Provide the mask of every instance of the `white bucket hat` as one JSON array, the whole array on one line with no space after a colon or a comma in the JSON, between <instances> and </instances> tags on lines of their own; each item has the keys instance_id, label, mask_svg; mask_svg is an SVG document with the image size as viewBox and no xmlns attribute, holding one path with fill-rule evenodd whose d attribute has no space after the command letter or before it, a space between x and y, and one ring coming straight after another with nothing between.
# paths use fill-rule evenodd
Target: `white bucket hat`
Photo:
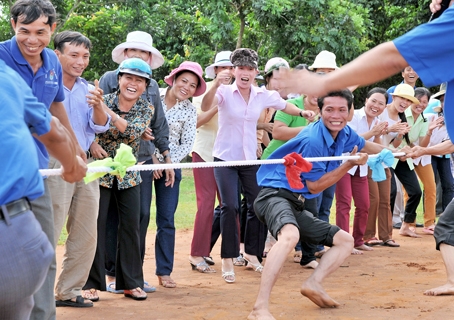
<instances>
[{"instance_id":1,"label":"white bucket hat","mask_svg":"<svg viewBox=\"0 0 454 320\"><path fill-rule=\"evenodd\" d=\"M264 72L264 76L266 77L271 74L274 70L281 68L279 67L284 67L288 69L290 68L288 62L284 59L279 57L276 57L269 59L265 66Z\"/></svg>"},{"instance_id":2,"label":"white bucket hat","mask_svg":"<svg viewBox=\"0 0 454 320\"><path fill-rule=\"evenodd\" d=\"M147 62L153 70L154 69L158 68L164 63L164 59L160 52L155 48L153 46L153 40L151 35L145 32L141 31L135 31L128 33L126 42L120 44L113 49L112 54L112 60L119 64L125 59L125 49L138 49L150 52L151 54Z\"/></svg>"},{"instance_id":3,"label":"white bucket hat","mask_svg":"<svg viewBox=\"0 0 454 320\"><path fill-rule=\"evenodd\" d=\"M215 62L209 66L205 68L205 77L207 78L214 79L216 75L215 74L215 67L222 66L233 66L233 65L230 60L231 51L222 51L218 53L217 53L215 57Z\"/></svg>"},{"instance_id":4,"label":"white bucket hat","mask_svg":"<svg viewBox=\"0 0 454 320\"><path fill-rule=\"evenodd\" d=\"M339 68L336 64L336 56L334 53L324 50L323 49L316 57L314 62L309 68L309 70L324 68L339 69Z\"/></svg>"}]
</instances>

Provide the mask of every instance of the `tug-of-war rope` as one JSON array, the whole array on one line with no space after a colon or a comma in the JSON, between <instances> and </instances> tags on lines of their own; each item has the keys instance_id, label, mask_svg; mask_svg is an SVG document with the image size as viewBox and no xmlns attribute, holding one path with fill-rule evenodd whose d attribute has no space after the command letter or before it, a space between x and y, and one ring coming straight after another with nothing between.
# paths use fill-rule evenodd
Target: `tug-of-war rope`
<instances>
[{"instance_id":1,"label":"tug-of-war rope","mask_svg":"<svg viewBox=\"0 0 454 320\"><path fill-rule=\"evenodd\" d=\"M160 164L134 165L136 160L132 153L132 149L128 146L122 144L118 150L117 155L114 159L108 158L92 162L88 165L87 176L84 181L87 183L107 173L116 174L123 176L128 171L143 171L173 169L221 167L240 166L277 164L284 164L288 167L297 166L301 172L306 172L310 170L306 164L306 168L304 163L332 161L352 160L356 160L361 157L357 155L349 156L313 157L303 158L299 155L295 153L288 155L281 159L253 160L231 161L207 162ZM391 166L395 157L405 156L404 152L391 153L390 150L384 149L379 154L369 155L367 164L372 168L372 178L377 181L382 181L384 174L383 164ZM48 176L61 175L61 169L40 169L41 176ZM374 179L374 174L377 179Z\"/></svg>"}]
</instances>

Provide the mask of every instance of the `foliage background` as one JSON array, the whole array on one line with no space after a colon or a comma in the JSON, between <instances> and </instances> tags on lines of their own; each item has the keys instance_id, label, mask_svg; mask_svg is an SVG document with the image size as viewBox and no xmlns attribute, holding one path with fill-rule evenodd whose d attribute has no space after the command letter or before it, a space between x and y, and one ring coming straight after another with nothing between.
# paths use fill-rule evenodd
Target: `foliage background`
<instances>
[{"instance_id":1,"label":"foliage background","mask_svg":"<svg viewBox=\"0 0 454 320\"><path fill-rule=\"evenodd\" d=\"M261 71L268 59L277 56L287 59L292 67L300 63L311 64L319 51L328 50L336 53L339 66L347 63L365 51L385 41L392 40L418 25L427 21L430 15L428 8L429 0L252 0L117 0L52 0L60 17L56 31L73 30L81 32L89 37L93 43L90 64L83 75L88 81L98 78L106 71L115 69L117 65L111 60L111 51L117 45L125 41L127 33L136 30L146 31L153 36L154 46L160 50L166 60L165 64L153 72L154 78L164 87L163 77L184 60L198 61L203 67L212 64L216 51L233 50L238 47L251 47L259 53ZM13 35L9 20L9 9L13 1L0 0L0 40L7 40ZM355 93L355 105L361 108L366 91L374 86L358 89ZM400 74L376 85L387 88L401 81Z\"/></svg>"}]
</instances>

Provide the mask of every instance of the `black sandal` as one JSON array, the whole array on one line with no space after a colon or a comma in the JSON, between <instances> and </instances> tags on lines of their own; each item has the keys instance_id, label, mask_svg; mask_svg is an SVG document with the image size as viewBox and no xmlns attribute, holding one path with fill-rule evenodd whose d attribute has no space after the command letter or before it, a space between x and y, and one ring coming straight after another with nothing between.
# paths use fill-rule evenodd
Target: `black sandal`
<instances>
[{"instance_id":1,"label":"black sandal","mask_svg":"<svg viewBox=\"0 0 454 320\"><path fill-rule=\"evenodd\" d=\"M85 299L81 296L80 295L76 297L76 301L70 300L72 299L66 300L57 300L55 301L56 305L56 307L75 307L82 308L89 307L93 307L93 302L89 301L90 302L85 302Z\"/></svg>"}]
</instances>

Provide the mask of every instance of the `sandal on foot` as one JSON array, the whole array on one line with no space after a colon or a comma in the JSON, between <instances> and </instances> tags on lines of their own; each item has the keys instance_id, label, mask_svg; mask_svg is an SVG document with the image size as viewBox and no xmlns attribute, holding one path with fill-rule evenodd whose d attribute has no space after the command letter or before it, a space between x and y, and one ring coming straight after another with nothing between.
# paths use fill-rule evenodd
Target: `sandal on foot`
<instances>
[{"instance_id":1,"label":"sandal on foot","mask_svg":"<svg viewBox=\"0 0 454 320\"><path fill-rule=\"evenodd\" d=\"M177 285L173 279L169 276L158 276L159 284L165 288L176 288Z\"/></svg>"},{"instance_id":2,"label":"sandal on foot","mask_svg":"<svg viewBox=\"0 0 454 320\"><path fill-rule=\"evenodd\" d=\"M296 263L300 263L302 256L302 252L300 251L295 251L293 258L293 262Z\"/></svg>"},{"instance_id":3,"label":"sandal on foot","mask_svg":"<svg viewBox=\"0 0 454 320\"><path fill-rule=\"evenodd\" d=\"M227 271L229 272L222 271L222 278L223 278L225 282L230 283L234 283L235 281L235 272L233 271Z\"/></svg>"},{"instance_id":4,"label":"sandal on foot","mask_svg":"<svg viewBox=\"0 0 454 320\"><path fill-rule=\"evenodd\" d=\"M390 240L386 240L385 243L384 241L382 245L384 246L393 247L399 247L401 246L392 239L388 239Z\"/></svg>"},{"instance_id":5,"label":"sandal on foot","mask_svg":"<svg viewBox=\"0 0 454 320\"><path fill-rule=\"evenodd\" d=\"M263 265L260 262L257 264L252 263L250 260L245 257L243 257L246 263L246 268L254 269L254 271L261 273L262 273L263 269Z\"/></svg>"},{"instance_id":6,"label":"sandal on foot","mask_svg":"<svg viewBox=\"0 0 454 320\"><path fill-rule=\"evenodd\" d=\"M156 287L149 285L150 284L146 281L144 281L143 291L145 291L147 293L152 293L156 291Z\"/></svg>"},{"instance_id":7,"label":"sandal on foot","mask_svg":"<svg viewBox=\"0 0 454 320\"><path fill-rule=\"evenodd\" d=\"M107 291L111 293L118 294L123 294L124 292L124 290L118 290L114 289L116 288L116 284L115 282L111 282L107 285L106 290Z\"/></svg>"},{"instance_id":8,"label":"sandal on foot","mask_svg":"<svg viewBox=\"0 0 454 320\"><path fill-rule=\"evenodd\" d=\"M124 290L124 296L127 297L131 298L135 300L144 300L148 297L147 296L146 292L139 287L134 289L128 290Z\"/></svg>"},{"instance_id":9,"label":"sandal on foot","mask_svg":"<svg viewBox=\"0 0 454 320\"><path fill-rule=\"evenodd\" d=\"M236 266L245 266L246 264L246 263L245 259L244 259L242 254L239 255L241 256L237 256L239 257L233 259L233 265Z\"/></svg>"},{"instance_id":10,"label":"sandal on foot","mask_svg":"<svg viewBox=\"0 0 454 320\"><path fill-rule=\"evenodd\" d=\"M375 237L369 239L364 241L364 244L368 246L370 246L383 245L383 241L380 240Z\"/></svg>"},{"instance_id":11,"label":"sandal on foot","mask_svg":"<svg viewBox=\"0 0 454 320\"><path fill-rule=\"evenodd\" d=\"M211 268L204 259L202 261L196 264L190 261L190 263L193 271L194 270L195 270L201 273L214 273L216 272L215 269Z\"/></svg>"},{"instance_id":12,"label":"sandal on foot","mask_svg":"<svg viewBox=\"0 0 454 320\"><path fill-rule=\"evenodd\" d=\"M215 265L215 263L212 257L210 256L206 257L203 257L203 258L207 264L211 266L211 265Z\"/></svg>"},{"instance_id":13,"label":"sandal on foot","mask_svg":"<svg viewBox=\"0 0 454 320\"><path fill-rule=\"evenodd\" d=\"M90 302L85 302L85 299L81 296L76 296L74 302L72 299L64 300L56 300L55 303L56 303L56 307L76 307L80 308L89 307L93 307L93 302L89 301Z\"/></svg>"},{"instance_id":14,"label":"sandal on foot","mask_svg":"<svg viewBox=\"0 0 454 320\"><path fill-rule=\"evenodd\" d=\"M93 302L95 302L99 301L99 297L96 289L92 288L93 289L83 290L82 293L82 298L87 299Z\"/></svg>"}]
</instances>

